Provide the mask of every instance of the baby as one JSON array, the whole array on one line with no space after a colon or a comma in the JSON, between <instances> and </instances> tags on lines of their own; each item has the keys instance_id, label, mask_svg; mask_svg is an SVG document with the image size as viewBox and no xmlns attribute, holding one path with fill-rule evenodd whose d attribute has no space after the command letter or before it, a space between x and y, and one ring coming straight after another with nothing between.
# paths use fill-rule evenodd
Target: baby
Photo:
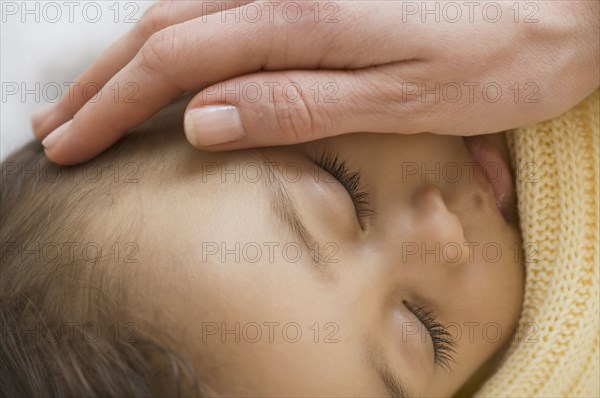
<instances>
[{"instance_id":1,"label":"baby","mask_svg":"<svg viewBox=\"0 0 600 398\"><path fill-rule=\"evenodd\" d=\"M165 110L94 161L68 169L48 163L39 144L31 143L2 164L2 258L0 287L2 339L0 358L3 396L137 396L366 397L450 396L471 393L488 376L485 369L509 342L520 344L529 337L520 324L529 241L522 244L513 183L531 176L508 168L512 163L503 133L471 139L433 135L353 134L295 146L220 153L199 152L188 145L181 130L181 108Z\"/></svg>"}]
</instances>

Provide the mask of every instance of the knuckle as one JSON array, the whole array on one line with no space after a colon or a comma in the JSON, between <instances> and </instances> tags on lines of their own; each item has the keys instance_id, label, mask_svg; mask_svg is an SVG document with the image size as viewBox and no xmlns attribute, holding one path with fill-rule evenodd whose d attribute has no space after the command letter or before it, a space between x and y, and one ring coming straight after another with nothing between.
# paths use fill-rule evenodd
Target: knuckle
<instances>
[{"instance_id":1,"label":"knuckle","mask_svg":"<svg viewBox=\"0 0 600 398\"><path fill-rule=\"evenodd\" d=\"M163 75L169 73L171 69L170 66L172 63L173 51L175 44L175 34L173 28L167 28L153 34L144 45L143 45L138 54L138 65L147 72L156 73Z\"/></svg>"},{"instance_id":2,"label":"knuckle","mask_svg":"<svg viewBox=\"0 0 600 398\"><path fill-rule=\"evenodd\" d=\"M169 0L165 1L159 1L151 5L142 17L140 21L137 25L137 30L143 38L148 38L157 32L169 26L169 16L171 12L171 9L174 3Z\"/></svg>"},{"instance_id":3,"label":"knuckle","mask_svg":"<svg viewBox=\"0 0 600 398\"><path fill-rule=\"evenodd\" d=\"M376 73L368 73L361 71L354 73L354 81L352 86L357 87L365 86L368 87L368 92L352 92L358 98L364 97L366 93L369 95L368 101L363 103L367 106L371 109L377 109L383 112L393 114L398 112L402 102L402 92L404 83L395 76L379 71Z\"/></svg>"},{"instance_id":4,"label":"knuckle","mask_svg":"<svg viewBox=\"0 0 600 398\"><path fill-rule=\"evenodd\" d=\"M433 99L424 94L425 82L402 73L392 68L387 71L382 68L375 73L369 72L359 72L355 74L356 84L351 85L356 87L367 86L367 92L355 92L351 97L360 98L361 105L353 104L355 109L360 109L360 113L378 115L380 125L392 126L397 125L399 120L403 120L401 130L406 131L428 123L435 118L440 111L439 104ZM363 101L366 97L367 101Z\"/></svg>"},{"instance_id":5,"label":"knuckle","mask_svg":"<svg viewBox=\"0 0 600 398\"><path fill-rule=\"evenodd\" d=\"M275 24L281 26L293 26L294 29L298 29L300 30L314 28L316 24L314 19L318 19L316 13L321 11L323 7L319 5L317 1L282 0L273 4L277 5L274 21Z\"/></svg>"},{"instance_id":6,"label":"knuckle","mask_svg":"<svg viewBox=\"0 0 600 398\"><path fill-rule=\"evenodd\" d=\"M283 86L281 93L273 93L273 109L275 116L275 124L278 129L278 133L285 143L296 143L310 141L314 140L316 135L315 128L315 113L310 103L310 99L307 98L298 84L289 82Z\"/></svg>"}]
</instances>

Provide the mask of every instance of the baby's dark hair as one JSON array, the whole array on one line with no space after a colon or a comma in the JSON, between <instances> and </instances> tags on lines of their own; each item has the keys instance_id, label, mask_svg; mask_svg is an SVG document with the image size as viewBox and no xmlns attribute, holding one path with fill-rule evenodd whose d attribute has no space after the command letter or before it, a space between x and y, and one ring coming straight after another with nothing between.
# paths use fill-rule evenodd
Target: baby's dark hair
<instances>
[{"instance_id":1,"label":"baby's dark hair","mask_svg":"<svg viewBox=\"0 0 600 398\"><path fill-rule=\"evenodd\" d=\"M87 397L203 396L203 391L188 360L174 350L167 334L150 327L138 310L129 305L126 289L126 273L131 274L141 264L123 264L131 259L136 247L122 243L135 240L131 235L135 221L134 211L123 217L123 202L119 190L125 190L125 178L144 178L143 172L164 166L165 154L178 138L147 134L141 127L92 162L80 166L64 167L51 163L38 142L31 142L3 162L0 198L0 340L0 397L68 396ZM133 176L122 167L127 164L135 165L139 173ZM121 169L119 184L115 184L115 171ZM165 117L159 123L166 129ZM114 242L122 242L115 250Z\"/></svg>"}]
</instances>

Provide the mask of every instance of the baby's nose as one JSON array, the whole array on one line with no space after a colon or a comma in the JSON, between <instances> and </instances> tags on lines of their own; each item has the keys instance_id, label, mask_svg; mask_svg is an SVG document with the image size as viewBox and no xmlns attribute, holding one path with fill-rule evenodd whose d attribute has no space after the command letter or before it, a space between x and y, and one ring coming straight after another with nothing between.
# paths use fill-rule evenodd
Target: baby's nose
<instances>
[{"instance_id":1,"label":"baby's nose","mask_svg":"<svg viewBox=\"0 0 600 398\"><path fill-rule=\"evenodd\" d=\"M413 228L415 240L419 245L420 249L430 254L425 257L426 262L462 263L467 261L469 249L465 244L464 230L459 217L448 209L440 189L433 185L424 185L416 189L411 198Z\"/></svg>"}]
</instances>

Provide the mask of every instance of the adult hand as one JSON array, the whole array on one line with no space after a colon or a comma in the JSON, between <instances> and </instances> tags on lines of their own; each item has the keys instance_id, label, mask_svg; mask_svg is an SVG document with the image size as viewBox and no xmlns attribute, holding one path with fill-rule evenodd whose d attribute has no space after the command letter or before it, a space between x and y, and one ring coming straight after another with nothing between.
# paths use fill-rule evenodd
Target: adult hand
<instances>
[{"instance_id":1,"label":"adult hand","mask_svg":"<svg viewBox=\"0 0 600 398\"><path fill-rule=\"evenodd\" d=\"M113 144L130 128L143 122L183 92L201 90L188 105L184 122L186 134L193 146L208 150L223 150L297 143L350 132L414 133L426 131L443 134L468 135L500 131L551 118L575 105L599 86L599 2L580 1L498 2L330 1L164 1L152 6L133 30L108 49L77 80L70 92L52 107L36 114L32 120L36 136L43 141L48 158L58 163L72 164L89 160ZM96 98L89 100L97 91L94 87L102 87Z\"/></svg>"}]
</instances>

